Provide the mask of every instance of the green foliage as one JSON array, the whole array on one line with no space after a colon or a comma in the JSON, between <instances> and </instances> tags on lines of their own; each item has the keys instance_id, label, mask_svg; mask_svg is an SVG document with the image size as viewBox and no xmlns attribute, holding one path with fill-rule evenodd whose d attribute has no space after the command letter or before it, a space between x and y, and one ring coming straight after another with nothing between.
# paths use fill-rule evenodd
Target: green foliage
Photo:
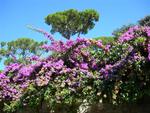
<instances>
[{"instance_id":1,"label":"green foliage","mask_svg":"<svg viewBox=\"0 0 150 113\"><path fill-rule=\"evenodd\" d=\"M147 16L142 19L138 21L139 25L144 26L150 26L150 15Z\"/></svg>"},{"instance_id":2,"label":"green foliage","mask_svg":"<svg viewBox=\"0 0 150 113\"><path fill-rule=\"evenodd\" d=\"M108 36L102 36L100 37L94 38L94 40L102 40L103 44L113 43L114 41L114 37Z\"/></svg>"},{"instance_id":3,"label":"green foliage","mask_svg":"<svg viewBox=\"0 0 150 113\"><path fill-rule=\"evenodd\" d=\"M71 10L67 10L62 12L57 12L53 14L49 14L45 19L45 22L49 25L51 25L51 33L59 32L61 35L67 39L70 39L70 37L76 34L78 34L79 37L81 33L82 34L87 34L89 30L93 29L95 25L94 21L95 22L99 20L99 15L95 10L89 9L80 12L74 9L69 9Z\"/></svg>"},{"instance_id":4,"label":"green foliage","mask_svg":"<svg viewBox=\"0 0 150 113\"><path fill-rule=\"evenodd\" d=\"M8 103L10 104L4 103L4 110L3 108L4 112L8 113L12 113L16 111L16 109L17 109L22 106L19 106L22 104L18 101L11 101L13 102Z\"/></svg>"},{"instance_id":5,"label":"green foliage","mask_svg":"<svg viewBox=\"0 0 150 113\"><path fill-rule=\"evenodd\" d=\"M0 45L1 49L0 47L0 58L6 60L4 61L5 65L7 65L13 62L14 62L14 58L16 57L17 62L20 62L25 64L29 62L27 62L27 58L28 58L33 55L41 56L45 51L40 48L39 46L43 45L43 44L47 43L46 41L38 42L32 39L28 38L20 38L14 41L6 42L1 42Z\"/></svg>"}]
</instances>

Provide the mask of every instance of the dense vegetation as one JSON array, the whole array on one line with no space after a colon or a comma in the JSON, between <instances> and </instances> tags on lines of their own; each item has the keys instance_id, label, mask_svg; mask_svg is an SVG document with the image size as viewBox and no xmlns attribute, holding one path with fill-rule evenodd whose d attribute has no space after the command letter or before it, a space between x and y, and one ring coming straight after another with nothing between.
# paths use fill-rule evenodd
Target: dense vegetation
<instances>
[{"instance_id":1,"label":"dense vegetation","mask_svg":"<svg viewBox=\"0 0 150 113\"><path fill-rule=\"evenodd\" d=\"M74 40L70 39L65 42L56 40L48 33L40 29L33 28L32 29L44 34L50 41L50 44L45 44L38 47L48 51L55 53L45 58L37 57L38 56L29 58L29 64L27 63L16 62L8 65L5 68L0 74L0 110L3 110L5 112L12 112L21 111L27 108L34 109L37 113L41 112L43 105L50 112L57 112L58 109L63 111L65 109L69 113L77 113L79 106L85 102L90 104L105 103L109 103L118 106L125 103L135 103L146 95L150 95L150 69L149 71L150 63L150 27L146 26L132 26L116 40L112 38L101 37L100 39L87 39L78 37L78 38Z\"/></svg>"}]
</instances>

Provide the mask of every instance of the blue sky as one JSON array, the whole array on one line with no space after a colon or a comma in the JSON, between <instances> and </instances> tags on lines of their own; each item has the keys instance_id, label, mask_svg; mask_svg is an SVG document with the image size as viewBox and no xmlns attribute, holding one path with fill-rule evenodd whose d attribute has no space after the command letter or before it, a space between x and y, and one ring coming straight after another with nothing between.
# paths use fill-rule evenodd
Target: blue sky
<instances>
[{"instance_id":1,"label":"blue sky","mask_svg":"<svg viewBox=\"0 0 150 113\"><path fill-rule=\"evenodd\" d=\"M66 10L72 8L79 10L82 10L90 8L94 9L98 11L100 15L100 20L96 24L95 28L92 30L86 35L83 37L89 37L87 38L102 36L110 36L113 30L122 26L123 25L127 24L134 23L140 19L147 15L150 15L150 0L0 0L0 41L9 41L22 37L26 37L35 39L39 41L40 41L44 39L42 35L32 31L27 28L26 25L33 25L44 29L48 31L49 31L49 26L44 23L44 19L48 14L58 12L56 11L61 11ZM58 33L54 35L58 39L63 39Z\"/></svg>"},{"instance_id":2,"label":"blue sky","mask_svg":"<svg viewBox=\"0 0 150 113\"><path fill-rule=\"evenodd\" d=\"M150 0L0 0L0 41L7 41L17 39L15 38L26 37L33 38L37 40L43 40L43 36L26 28L26 25L30 24L38 27L43 28L48 31L49 31L49 26L44 23L44 17L51 13L56 13L54 12L66 10L72 8L80 10L82 10L90 8L94 9L98 11L100 15L100 19L93 30L92 30L85 36L83 37L90 37L107 36L111 35L112 31L117 28L125 24L135 23L138 20L144 17L145 16L150 14ZM59 34L55 34L57 35L53 35L59 39L63 39Z\"/></svg>"}]
</instances>

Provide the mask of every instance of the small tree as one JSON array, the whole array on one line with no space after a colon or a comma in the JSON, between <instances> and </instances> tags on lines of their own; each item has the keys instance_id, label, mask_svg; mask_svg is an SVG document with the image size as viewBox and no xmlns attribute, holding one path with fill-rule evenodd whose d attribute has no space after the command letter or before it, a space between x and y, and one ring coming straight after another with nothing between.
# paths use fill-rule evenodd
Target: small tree
<instances>
[{"instance_id":1,"label":"small tree","mask_svg":"<svg viewBox=\"0 0 150 113\"><path fill-rule=\"evenodd\" d=\"M93 27L94 29L95 23L93 23L99 20L99 14L94 10L90 9L83 11L80 12L76 10L72 9L69 9L71 10L67 10L62 12L57 12L53 14L49 14L45 19L45 22L49 25L51 25L51 29L50 31L52 34L56 32L58 32L64 37L67 39L70 39L70 37L76 34L78 34L79 37L81 33L82 34L87 34L89 30L91 30Z\"/></svg>"},{"instance_id":2,"label":"small tree","mask_svg":"<svg viewBox=\"0 0 150 113\"><path fill-rule=\"evenodd\" d=\"M43 52L46 52L39 47L39 46L43 45L43 44L48 42L44 41L46 42L42 41L44 42L38 42L32 39L28 38L20 38L14 41L6 42L0 42L0 58L1 58L0 60L4 59L5 66L6 65L7 65L15 61L13 60L16 60L18 62L27 63L27 58L34 55L41 56Z\"/></svg>"},{"instance_id":3,"label":"small tree","mask_svg":"<svg viewBox=\"0 0 150 113\"><path fill-rule=\"evenodd\" d=\"M144 26L150 26L150 15L147 16L142 19L138 21L139 25Z\"/></svg>"}]
</instances>

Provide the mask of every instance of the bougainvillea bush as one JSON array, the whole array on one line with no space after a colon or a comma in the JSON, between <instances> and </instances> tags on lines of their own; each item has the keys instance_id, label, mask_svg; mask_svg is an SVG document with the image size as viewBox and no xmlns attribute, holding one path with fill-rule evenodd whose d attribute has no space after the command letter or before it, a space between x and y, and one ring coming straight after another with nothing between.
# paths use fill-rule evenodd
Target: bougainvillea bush
<instances>
[{"instance_id":1,"label":"bougainvillea bush","mask_svg":"<svg viewBox=\"0 0 150 113\"><path fill-rule=\"evenodd\" d=\"M34 56L29 59L32 63L29 65L20 64L16 62L10 65L6 66L5 70L0 73L0 107L6 112L13 112L21 110L29 106L32 109L38 109L37 112L45 105L48 110L55 113L57 109L61 110L65 109L69 113L77 113L79 106L85 101L90 104L97 103L110 103L114 105L118 105L126 103L135 103L137 100L150 93L150 36L150 27L133 26L116 41L110 44L105 44L100 40L87 39L83 38L78 38L75 40L67 40L66 42L58 41L54 40L51 35L41 30L36 31L43 33L51 41L51 45L44 45L40 47L52 52L52 54L45 58L41 58Z\"/></svg>"}]
</instances>

